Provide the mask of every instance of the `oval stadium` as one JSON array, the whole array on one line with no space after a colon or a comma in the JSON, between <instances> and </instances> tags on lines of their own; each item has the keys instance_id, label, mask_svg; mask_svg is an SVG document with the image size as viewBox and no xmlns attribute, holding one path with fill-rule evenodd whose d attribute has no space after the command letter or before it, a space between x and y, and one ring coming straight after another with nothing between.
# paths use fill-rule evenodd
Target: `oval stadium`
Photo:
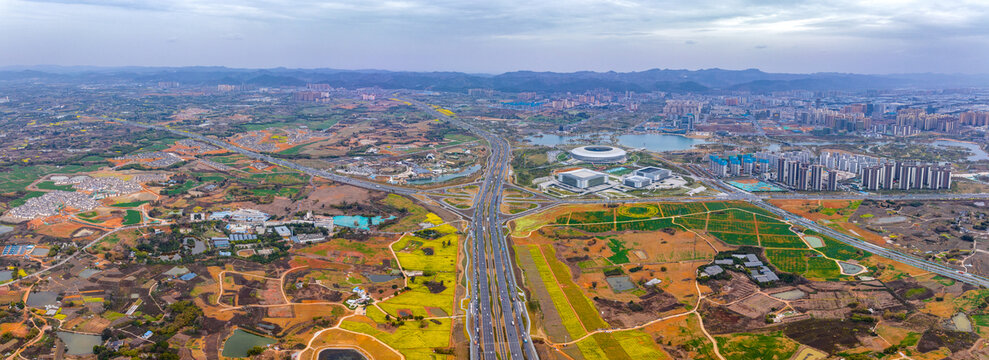
<instances>
[{"instance_id":1,"label":"oval stadium","mask_svg":"<svg viewBox=\"0 0 989 360\"><path fill-rule=\"evenodd\" d=\"M575 159L593 163L607 163L624 162L626 158L626 151L622 149L610 146L602 145L590 145L588 146L579 147L570 151L571 156Z\"/></svg>"}]
</instances>

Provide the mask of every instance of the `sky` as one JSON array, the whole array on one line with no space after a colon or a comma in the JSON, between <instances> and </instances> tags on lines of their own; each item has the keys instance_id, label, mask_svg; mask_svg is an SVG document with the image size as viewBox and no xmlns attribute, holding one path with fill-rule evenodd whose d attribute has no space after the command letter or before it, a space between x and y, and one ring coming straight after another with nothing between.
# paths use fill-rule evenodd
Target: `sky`
<instances>
[{"instance_id":1,"label":"sky","mask_svg":"<svg viewBox=\"0 0 989 360\"><path fill-rule=\"evenodd\" d=\"M0 0L0 65L185 66L222 66L248 68L319 68L496 73L520 70L547 71L638 71L655 68L686 69L759 69L770 72L935 73L989 73L989 0L877 0L861 1L709 0L603 1L581 0L354 0L350 1L270 0Z\"/></svg>"}]
</instances>

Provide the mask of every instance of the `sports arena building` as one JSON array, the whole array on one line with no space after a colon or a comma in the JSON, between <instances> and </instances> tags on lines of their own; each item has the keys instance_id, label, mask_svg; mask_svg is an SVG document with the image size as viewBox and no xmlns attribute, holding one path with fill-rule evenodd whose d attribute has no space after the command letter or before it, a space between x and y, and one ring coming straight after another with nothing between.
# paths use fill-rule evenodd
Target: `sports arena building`
<instances>
[{"instance_id":1,"label":"sports arena building","mask_svg":"<svg viewBox=\"0 0 989 360\"><path fill-rule=\"evenodd\" d=\"M575 159L592 163L620 163L626 161L626 151L615 147L603 145L590 145L588 146L579 147L570 151L570 155Z\"/></svg>"}]
</instances>

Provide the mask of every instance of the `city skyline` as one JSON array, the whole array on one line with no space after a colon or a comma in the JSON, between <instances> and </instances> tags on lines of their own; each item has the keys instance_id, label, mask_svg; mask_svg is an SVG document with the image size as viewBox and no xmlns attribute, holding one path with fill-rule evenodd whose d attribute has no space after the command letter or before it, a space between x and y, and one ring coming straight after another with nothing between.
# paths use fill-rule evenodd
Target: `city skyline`
<instances>
[{"instance_id":1,"label":"city skyline","mask_svg":"<svg viewBox=\"0 0 989 360\"><path fill-rule=\"evenodd\" d=\"M183 1L142 2L121 0L80 2L0 0L0 31L19 35L0 38L0 66L23 65L161 66L224 66L242 68L307 68L380 69L398 71L452 71L493 74L518 70L566 72L575 71L638 71L655 68L703 69L708 68L741 69L756 68L769 72L799 73L838 72L873 74L918 73L989 73L989 64L982 60L989 54L989 31L982 25L989 17L989 4L963 1L931 3L915 2L838 2L827 4L768 4L744 1L646 4L632 1L544 3L497 1L481 5L464 2L372 1L355 4L340 2L282 2L264 1L198 3Z\"/></svg>"}]
</instances>

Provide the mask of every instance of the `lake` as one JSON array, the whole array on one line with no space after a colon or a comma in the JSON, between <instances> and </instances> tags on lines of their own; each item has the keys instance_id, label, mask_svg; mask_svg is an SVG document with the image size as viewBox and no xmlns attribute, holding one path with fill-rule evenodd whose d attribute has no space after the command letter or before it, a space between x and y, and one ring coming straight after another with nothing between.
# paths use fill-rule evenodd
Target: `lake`
<instances>
[{"instance_id":1,"label":"lake","mask_svg":"<svg viewBox=\"0 0 989 360\"><path fill-rule=\"evenodd\" d=\"M355 215L342 215L333 217L334 225L357 229L369 230L371 226L375 226L380 224L387 220L393 219L395 217L384 218L380 216L370 217Z\"/></svg>"},{"instance_id":2,"label":"lake","mask_svg":"<svg viewBox=\"0 0 989 360\"><path fill-rule=\"evenodd\" d=\"M439 183L455 179L461 177L468 176L473 174L481 169L481 165L476 164L457 172L453 173L439 175L428 179L422 179L409 181L406 183L413 185L422 185L435 183Z\"/></svg>"},{"instance_id":3,"label":"lake","mask_svg":"<svg viewBox=\"0 0 989 360\"><path fill-rule=\"evenodd\" d=\"M610 137L611 133L600 133L596 134L568 135L544 134L532 135L525 137L526 141L535 145L538 145L552 147L565 144L579 140L588 140L597 139L606 140Z\"/></svg>"},{"instance_id":4,"label":"lake","mask_svg":"<svg viewBox=\"0 0 989 360\"><path fill-rule=\"evenodd\" d=\"M276 341L272 339L252 334L237 328L231 337L228 338L224 343L222 352L222 356L238 358L248 356L248 351L255 346L267 346L275 343Z\"/></svg>"},{"instance_id":5,"label":"lake","mask_svg":"<svg viewBox=\"0 0 989 360\"><path fill-rule=\"evenodd\" d=\"M938 140L931 143L933 146L940 147L962 147L967 149L970 153L967 159L969 161L978 161L989 160L989 154L978 145L974 143L963 142L950 140Z\"/></svg>"},{"instance_id":6,"label":"lake","mask_svg":"<svg viewBox=\"0 0 989 360\"><path fill-rule=\"evenodd\" d=\"M81 334L69 332L59 331L57 333L57 337L66 344L66 350L69 355L85 355L92 354L94 346L102 345L103 341L100 335Z\"/></svg>"},{"instance_id":7,"label":"lake","mask_svg":"<svg viewBox=\"0 0 989 360\"><path fill-rule=\"evenodd\" d=\"M618 142L623 146L631 148L644 148L647 150L655 152L680 151L690 149L697 145L708 143L708 141L678 135L662 134L627 134L618 137Z\"/></svg>"},{"instance_id":8,"label":"lake","mask_svg":"<svg viewBox=\"0 0 989 360\"><path fill-rule=\"evenodd\" d=\"M318 356L318 360L366 360L366 357L358 351L351 349L325 349L320 352Z\"/></svg>"}]
</instances>

